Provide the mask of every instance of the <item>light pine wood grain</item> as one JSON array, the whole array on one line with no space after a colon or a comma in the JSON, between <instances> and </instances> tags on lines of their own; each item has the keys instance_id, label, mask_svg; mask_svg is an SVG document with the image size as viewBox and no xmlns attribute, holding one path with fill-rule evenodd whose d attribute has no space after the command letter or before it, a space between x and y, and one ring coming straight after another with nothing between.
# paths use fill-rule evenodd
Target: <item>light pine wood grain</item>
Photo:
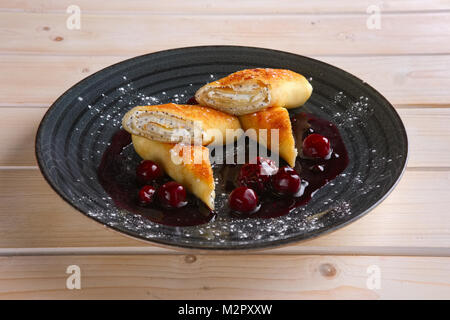
<instances>
[{"instance_id":1,"label":"light pine wood grain","mask_svg":"<svg viewBox=\"0 0 450 320\"><path fill-rule=\"evenodd\" d=\"M437 167L450 168L450 138L450 108L413 108L409 109L397 109L398 112L406 128L408 136L409 151L408 166L413 167Z\"/></svg>"},{"instance_id":2,"label":"light pine wood grain","mask_svg":"<svg viewBox=\"0 0 450 320\"><path fill-rule=\"evenodd\" d=\"M0 108L0 167L7 166L37 166L35 155L35 137L39 124L47 109L48 108Z\"/></svg>"},{"instance_id":3,"label":"light pine wood grain","mask_svg":"<svg viewBox=\"0 0 450 320\"><path fill-rule=\"evenodd\" d=\"M410 147L410 154L408 164L409 167L450 167L450 131L450 108L424 108L401 108L397 109L407 129ZM0 142L2 146L0 149L0 167L9 166L35 166L37 165L34 153L34 139L39 123L47 108L6 108L0 108Z\"/></svg>"},{"instance_id":4,"label":"light pine wood grain","mask_svg":"<svg viewBox=\"0 0 450 320\"><path fill-rule=\"evenodd\" d=\"M0 30L3 30L0 45L0 53L17 54L21 53L36 54L131 55L136 55L169 48L200 45L228 44L265 47L301 53L305 55L362 54L437 54L450 53L450 44L448 37L450 26L450 13L444 12L421 14L417 13L405 14L383 14L381 29L368 29L366 24L368 16L351 14L329 15L189 15L142 15L138 16L117 14L83 14L81 30L69 30L66 26L67 14L40 14L16 12L0 12Z\"/></svg>"},{"instance_id":5,"label":"light pine wood grain","mask_svg":"<svg viewBox=\"0 0 450 320\"><path fill-rule=\"evenodd\" d=\"M219 2L212 0L199 0L191 1L181 0L159 1L141 1L137 0L127 1L126 7L121 0L109 0L106 4L100 1L78 0L76 4L81 8L82 12L91 13L110 13L133 14L138 15L143 13L162 14L225 14L275 14L286 13L290 14L309 13L366 13L369 6L378 5L383 12L401 12L418 11L425 12L450 10L450 1L446 0L386 0L382 1L364 0L355 1L347 0L317 0L308 2L293 0L274 1L268 0L231 0ZM0 3L0 11L46 13L65 12L67 7L74 4L72 0L41 0L37 1L15 0Z\"/></svg>"},{"instance_id":6,"label":"light pine wood grain","mask_svg":"<svg viewBox=\"0 0 450 320\"><path fill-rule=\"evenodd\" d=\"M315 58L334 65L354 74L378 90L393 104L412 104L435 105L450 104L450 55L440 56L388 56L350 57L320 56ZM128 57L110 56L70 56L0 55L0 106L47 106L54 102L60 95L76 83L91 74L105 67L123 60Z\"/></svg>"},{"instance_id":7,"label":"light pine wood grain","mask_svg":"<svg viewBox=\"0 0 450 320\"><path fill-rule=\"evenodd\" d=\"M153 255L149 256L40 256L0 258L0 298L5 299L168 299L259 299L388 299L400 297L407 299L447 299L450 295L450 258L429 257L305 256L221 256L214 255L202 256L179 256ZM81 290L66 290L66 270L69 265L78 265L81 270ZM380 271L380 289L369 289L367 284L373 271L366 272L370 266Z\"/></svg>"},{"instance_id":8,"label":"light pine wood grain","mask_svg":"<svg viewBox=\"0 0 450 320\"><path fill-rule=\"evenodd\" d=\"M355 254L360 254L367 250L381 254L409 254L412 247L416 253L425 253L427 248L433 249L435 254L450 255L450 215L447 214L450 203L448 192L450 185L450 171L407 171L399 185L387 199L371 213L342 229L330 234L298 245L303 248L299 251L315 252L333 254L336 249ZM146 244L111 231L81 214L60 199L48 185L37 170L0 170L0 222L0 248L47 248L70 247L102 247L145 246ZM290 248L289 253L296 253L295 248ZM4 254L10 254L14 251L8 250Z\"/></svg>"}]
</instances>

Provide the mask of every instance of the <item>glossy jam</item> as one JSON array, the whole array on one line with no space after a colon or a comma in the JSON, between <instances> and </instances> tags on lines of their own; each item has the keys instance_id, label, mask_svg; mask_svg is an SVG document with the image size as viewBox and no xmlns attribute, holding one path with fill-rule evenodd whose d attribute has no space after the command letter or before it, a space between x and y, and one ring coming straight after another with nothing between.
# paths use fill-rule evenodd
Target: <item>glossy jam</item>
<instances>
[{"instance_id":1,"label":"glossy jam","mask_svg":"<svg viewBox=\"0 0 450 320\"><path fill-rule=\"evenodd\" d=\"M253 214L238 214L242 218L271 218L286 215L294 209L308 202L316 191L344 171L349 161L347 151L337 128L332 123L305 113L300 113L291 118L292 126L297 148L300 155L296 161L295 169L300 175L302 182L301 189L295 197L287 196L281 197L271 192L269 187L264 196L260 196L260 208ZM140 214L157 223L173 226L192 226L206 223L215 217L215 213L210 211L202 202L192 195L188 194L188 204L182 208L174 209L167 209L155 203L148 207L140 207L137 195L139 190L133 170L124 170L125 156L121 151L131 143L130 135L122 130L113 137L111 144L105 152L98 170L99 181L118 207ZM318 133L328 138L332 147L332 152L328 160L320 159L306 159L301 156L302 140L311 133ZM238 185L237 180L241 165L222 165L218 172L214 173L218 180L219 188L230 194ZM237 215L227 207L219 208L220 214ZM153 186L158 187L171 179L166 176ZM282 160L280 166L286 165Z\"/></svg>"},{"instance_id":2,"label":"glossy jam","mask_svg":"<svg viewBox=\"0 0 450 320\"><path fill-rule=\"evenodd\" d=\"M286 196L282 197L275 194L268 189L265 195L260 197L261 203L260 209L256 212L250 215L246 215L240 214L239 217L246 218L272 218L286 215L294 209L307 203L315 192L344 171L347 166L349 161L347 151L338 130L336 126L330 122L322 119L317 118L310 114L300 113L291 118L292 127L297 149L299 150L299 156L296 161L295 170L299 173L302 183L300 191L295 197ZM328 160L320 159L310 159L302 158L301 153L303 139L311 133L318 133L328 138L332 147L332 152ZM227 192L231 192L237 185L236 178L239 174L241 165L225 165L222 169L219 180L223 185ZM284 166L287 164L282 160L280 160L280 166ZM229 214L236 215L227 209Z\"/></svg>"},{"instance_id":3,"label":"glossy jam","mask_svg":"<svg viewBox=\"0 0 450 320\"><path fill-rule=\"evenodd\" d=\"M349 163L348 153L336 126L330 122L322 119L317 118L310 114L300 113L292 118L291 120L296 139L296 147L301 152L302 141L299 140L301 128L305 127L305 121L310 125L309 129L304 130L302 137L303 140L309 134L314 133L318 133L328 138L332 149L332 152L328 160L320 159L309 159L298 157L296 162L295 169L299 172L302 179L308 182L308 185L303 196L308 202L313 193L320 188L343 172Z\"/></svg>"},{"instance_id":4,"label":"glossy jam","mask_svg":"<svg viewBox=\"0 0 450 320\"><path fill-rule=\"evenodd\" d=\"M157 204L157 199L150 206L143 206L139 204L138 194L140 187L136 180L135 170L127 170L126 166L130 164L122 150L131 144L131 137L129 133L123 130L119 130L113 137L110 145L103 155L98 171L98 177L101 184L113 200L117 207L142 215L154 222L171 226L188 226L204 224L210 221L215 216L203 203L192 195L188 195L188 204L182 208L176 209L171 209L165 208ZM170 180L166 175L159 181L151 185L157 188ZM138 161L135 166L139 165Z\"/></svg>"}]
</instances>

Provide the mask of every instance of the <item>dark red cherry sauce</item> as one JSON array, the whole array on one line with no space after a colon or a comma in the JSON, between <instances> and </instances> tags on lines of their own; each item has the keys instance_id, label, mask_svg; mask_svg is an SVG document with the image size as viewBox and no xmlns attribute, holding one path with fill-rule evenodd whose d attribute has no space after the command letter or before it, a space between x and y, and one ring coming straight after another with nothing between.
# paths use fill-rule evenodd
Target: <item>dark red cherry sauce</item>
<instances>
[{"instance_id":1,"label":"dark red cherry sauce","mask_svg":"<svg viewBox=\"0 0 450 320\"><path fill-rule=\"evenodd\" d=\"M343 172L349 163L348 154L343 141L336 126L330 122L306 113L299 113L291 117L291 121L296 147L299 152L294 169L299 173L302 181L300 192L295 197L289 196L282 197L274 194L269 186L265 193L259 197L261 204L260 209L256 212L250 215L246 215L240 214L239 217L256 218L272 218L282 216L287 214L296 208L307 203L316 191ZM303 156L302 151L302 142L308 135L313 133L318 133L328 138L332 147L332 151L328 160L322 159L308 159ZM225 165L219 181L223 183L226 191L230 192L238 186L236 177L238 176L241 165ZM281 158L279 167L287 165ZM233 213L227 208L228 212L233 215L237 215Z\"/></svg>"},{"instance_id":2,"label":"dark red cherry sauce","mask_svg":"<svg viewBox=\"0 0 450 320\"><path fill-rule=\"evenodd\" d=\"M306 113L299 113L291 118L292 127L299 155L296 161L295 169L299 174L302 180L302 187L300 193L295 197L288 196L282 197L275 195L268 187L264 194L259 196L261 206L257 212L248 215L240 214L240 218L271 218L286 215L294 209L307 203L316 191L344 171L349 161L347 151L336 126L330 122ZM103 155L98 171L99 181L118 207L144 216L154 222L172 226L190 226L204 224L213 219L216 213L208 209L202 202L192 195L188 195L188 204L182 208L174 209L167 209L155 203L148 207L141 206L137 198L140 187L136 180L135 169L140 160L136 160L132 169L128 155L123 152L126 148L130 148L131 140L130 135L122 129L114 135L110 145ZM328 138L333 149L329 160L319 159L308 159L302 156L302 142L310 133L318 133ZM220 166L219 172L213 173L218 176L219 184L218 189L225 190L228 194L238 186L237 179L241 165L225 165ZM170 181L169 177L165 176L152 186L157 188L166 182ZM226 204L226 208L217 208L225 214L234 215ZM286 165L281 159L280 166Z\"/></svg>"},{"instance_id":3,"label":"dark red cherry sauce","mask_svg":"<svg viewBox=\"0 0 450 320\"><path fill-rule=\"evenodd\" d=\"M132 163L124 151L125 148L130 147L131 141L131 135L124 130L119 130L113 137L111 143L104 153L98 171L98 175L99 181L103 187L118 207L144 216L154 222L171 226L190 226L203 224L208 222L216 215L199 200L191 194L188 195L188 204L181 208L170 209L161 206L155 202L149 206L143 206L139 203L138 194L142 185L136 179L135 169L139 164L139 160L136 160ZM171 179L167 175L152 184L157 189Z\"/></svg>"}]
</instances>

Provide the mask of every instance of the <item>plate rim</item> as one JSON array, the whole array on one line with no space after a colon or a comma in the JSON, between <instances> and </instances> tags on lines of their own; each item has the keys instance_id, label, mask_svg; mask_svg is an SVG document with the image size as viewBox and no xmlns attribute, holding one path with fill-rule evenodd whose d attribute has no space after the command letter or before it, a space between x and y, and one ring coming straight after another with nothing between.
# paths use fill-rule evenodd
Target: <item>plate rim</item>
<instances>
[{"instance_id":1,"label":"plate rim","mask_svg":"<svg viewBox=\"0 0 450 320\"><path fill-rule=\"evenodd\" d=\"M75 83L61 94L50 106L46 111L40 121L35 137L35 150L34 154L37 161L38 167L40 172L55 193L73 208L74 208L84 216L98 223L109 230L148 244L178 250L182 250L192 252L209 252L213 251L217 253L258 251L268 249L272 249L290 245L294 245L326 235L345 227L366 215L385 200L392 192L396 187L402 178L406 170L410 153L410 148L408 136L405 126L400 116L397 111L389 101L377 90L365 81L343 69L317 59L290 52L267 48L250 46L230 45L202 45L200 46L178 47L165 50L161 50L132 57L118 62L101 69ZM225 247L200 247L196 245L181 243L174 244L161 240L149 239L109 225L90 215L83 211L73 204L71 200L56 188L45 171L39 143L42 133L43 127L48 119L49 115L63 97L89 79L94 78L98 73L113 69L118 65L140 59L147 56L164 53L188 50L205 49L225 49L227 48L241 49L270 52L277 54L289 55L322 64L345 74L351 78L358 80L370 89L379 99L383 100L393 113L401 125L400 131L402 132L405 143L406 154L403 160L401 172L382 196L367 209L355 216L339 224L326 229L318 233L313 233L303 237L295 236L256 244L231 246Z\"/></svg>"}]
</instances>

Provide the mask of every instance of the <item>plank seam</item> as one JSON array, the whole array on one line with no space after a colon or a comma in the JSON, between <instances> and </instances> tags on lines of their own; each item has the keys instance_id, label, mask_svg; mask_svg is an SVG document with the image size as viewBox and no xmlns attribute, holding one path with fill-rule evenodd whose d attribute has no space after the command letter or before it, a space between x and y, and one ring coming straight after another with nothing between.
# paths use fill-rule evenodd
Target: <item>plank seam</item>
<instances>
[{"instance_id":1,"label":"plank seam","mask_svg":"<svg viewBox=\"0 0 450 320\"><path fill-rule=\"evenodd\" d=\"M450 257L450 249L442 247L429 248L425 247L335 247L311 247L285 248L264 250L246 251L212 251L206 252L202 251L169 249L157 247L97 247L93 248L85 247L52 248L6 248L0 249L0 257L25 256L62 256L85 255L99 255L103 256L112 255L126 256L135 255L193 255L191 254L206 256L211 255L234 256L261 255L287 255L285 256L300 255L331 256L379 256L444 257Z\"/></svg>"},{"instance_id":2,"label":"plank seam","mask_svg":"<svg viewBox=\"0 0 450 320\"><path fill-rule=\"evenodd\" d=\"M100 54L96 55L95 53L89 55L84 53L46 52L34 52L12 51L0 51L0 56L10 56L19 57L34 56L65 57L84 57L89 58L96 57L94 58L109 57L117 57L127 59L136 57L147 54L161 52L161 51L177 49L186 47L169 47L165 49L143 53L138 53L137 55L123 54ZM448 52L441 52L431 53L427 52L403 53L353 53L319 54L309 54L304 56L316 59L323 58L342 58L349 57L347 58L364 57L368 58L385 57L397 57L420 56L424 57L443 56L450 56L450 51ZM300 53L283 50L285 52L302 55ZM278 50L273 48L265 47L270 50ZM221 46L219 45L213 44L210 46ZM253 47L256 48L265 48L263 47ZM242 45L234 45L237 46L244 46ZM225 47L228 44L224 44ZM196 48L196 45L192 46Z\"/></svg>"},{"instance_id":3,"label":"plank seam","mask_svg":"<svg viewBox=\"0 0 450 320\"><path fill-rule=\"evenodd\" d=\"M350 16L348 15L365 16L369 15L365 10L351 11L329 11L307 12L293 11L295 12L262 12L258 13L244 12L209 12L201 13L189 12L188 14L184 12L169 12L165 11L161 12L141 11L131 11L127 12L119 11L91 11L87 10L82 13L89 16L158 16L281 16L316 16L325 15L323 16L335 15ZM381 13L387 15L393 15L438 14L449 13L450 9L415 10L400 10L384 11L381 7ZM0 13L40 14L56 14L65 15L67 14L65 10L50 10L44 11L34 10L8 9L0 8Z\"/></svg>"}]
</instances>

